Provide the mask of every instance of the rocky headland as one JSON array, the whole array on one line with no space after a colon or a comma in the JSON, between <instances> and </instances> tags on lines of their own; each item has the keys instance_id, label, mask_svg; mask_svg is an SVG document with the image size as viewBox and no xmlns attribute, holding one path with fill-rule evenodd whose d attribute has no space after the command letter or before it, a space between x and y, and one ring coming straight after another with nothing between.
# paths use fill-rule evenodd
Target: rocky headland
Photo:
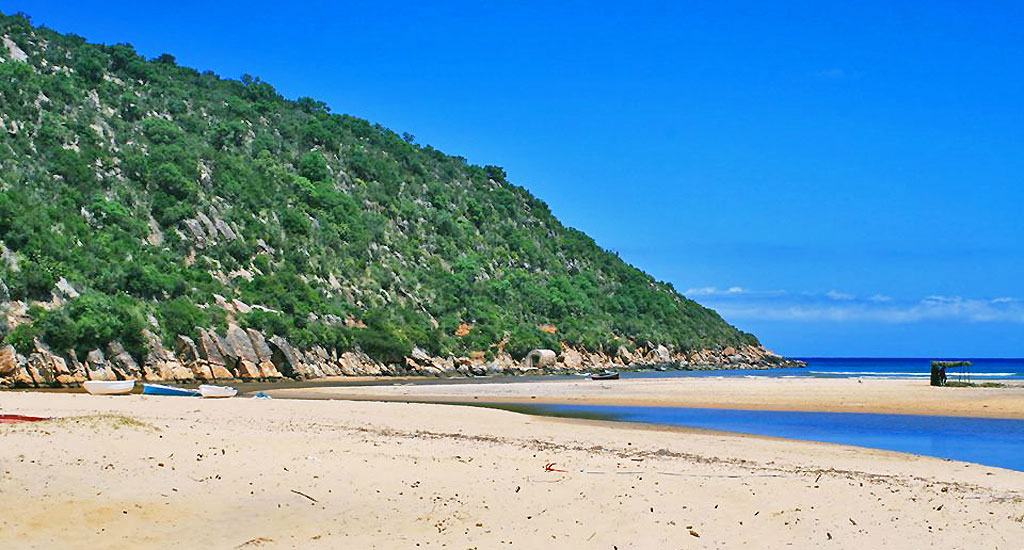
<instances>
[{"instance_id":1,"label":"rocky headland","mask_svg":"<svg viewBox=\"0 0 1024 550\"><path fill-rule=\"evenodd\" d=\"M118 341L80 356L71 350L60 352L37 340L29 353L21 354L11 344L0 348L0 387L48 387L75 386L87 380L132 380L175 382L191 382L223 380L266 381L285 379L306 380L342 376L415 376L438 377L573 373L599 368L621 370L660 368L701 370L727 368L770 368L802 366L801 362L786 359L761 347L753 346L695 350L671 350L662 345L643 346L630 350L623 346L613 354L585 351L566 345L560 350L537 349L518 359L501 350L488 356L484 351L457 357L435 357L416 347L403 363L386 363L375 360L359 350L342 352L317 346L307 349L298 349L281 336L265 336L262 332L230 323L223 334L208 328L196 328L198 338L178 335L173 349L169 349L152 331L145 331L148 352L137 360Z\"/></svg>"}]
</instances>

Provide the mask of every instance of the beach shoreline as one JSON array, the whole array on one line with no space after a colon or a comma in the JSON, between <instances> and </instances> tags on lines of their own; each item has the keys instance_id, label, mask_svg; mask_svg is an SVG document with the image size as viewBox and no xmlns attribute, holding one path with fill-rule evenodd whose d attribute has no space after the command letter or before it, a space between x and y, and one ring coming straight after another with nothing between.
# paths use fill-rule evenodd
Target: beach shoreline
<instances>
[{"instance_id":1,"label":"beach shoreline","mask_svg":"<svg viewBox=\"0 0 1024 550\"><path fill-rule=\"evenodd\" d=\"M0 425L0 510L0 548L194 548L197 540L181 533L203 533L204 548L450 548L547 547L644 549L663 548L769 547L900 548L909 537L930 548L1015 548L1024 517L1024 472L935 458L833 444L629 423L543 417L481 407L366 401L233 398L221 400L134 395L118 397L32 392L0 392L0 413L55 417L52 421Z\"/></svg>"},{"instance_id":2,"label":"beach shoreline","mask_svg":"<svg viewBox=\"0 0 1024 550\"><path fill-rule=\"evenodd\" d=\"M973 387L933 387L923 380L839 378L812 378L802 379L713 377L679 378L635 378L612 381L570 380L459 384L402 384L363 386L346 386L268 389L267 393L276 397L299 399L331 399L459 404L465 403L648 406L778 411L863 413L1014 419L1024 419L1024 385L1013 383L997 388Z\"/></svg>"}]
</instances>

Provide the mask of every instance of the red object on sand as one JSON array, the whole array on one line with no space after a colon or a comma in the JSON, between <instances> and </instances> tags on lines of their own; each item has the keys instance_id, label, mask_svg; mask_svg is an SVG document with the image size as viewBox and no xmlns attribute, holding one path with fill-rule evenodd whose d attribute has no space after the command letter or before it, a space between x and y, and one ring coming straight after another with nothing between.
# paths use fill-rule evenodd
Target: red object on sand
<instances>
[{"instance_id":1,"label":"red object on sand","mask_svg":"<svg viewBox=\"0 0 1024 550\"><path fill-rule=\"evenodd\" d=\"M565 473L567 471L563 470L554 468L555 463L549 463L545 465L545 471L548 472L561 472Z\"/></svg>"},{"instance_id":2,"label":"red object on sand","mask_svg":"<svg viewBox=\"0 0 1024 550\"><path fill-rule=\"evenodd\" d=\"M42 417L37 417L18 415L0 415L0 423L8 423L31 422L39 421L50 420L50 418Z\"/></svg>"}]
</instances>

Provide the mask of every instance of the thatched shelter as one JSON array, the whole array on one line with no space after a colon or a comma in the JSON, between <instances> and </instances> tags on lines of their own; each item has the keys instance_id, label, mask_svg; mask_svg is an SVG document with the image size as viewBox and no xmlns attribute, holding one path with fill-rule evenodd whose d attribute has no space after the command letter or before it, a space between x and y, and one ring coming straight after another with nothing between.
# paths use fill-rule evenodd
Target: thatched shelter
<instances>
[{"instance_id":1,"label":"thatched shelter","mask_svg":"<svg viewBox=\"0 0 1024 550\"><path fill-rule=\"evenodd\" d=\"M970 367L972 363L969 361L931 361L931 368L930 384L933 386L941 386L946 384L947 380L947 369L957 369L956 373L959 382L970 382Z\"/></svg>"}]
</instances>

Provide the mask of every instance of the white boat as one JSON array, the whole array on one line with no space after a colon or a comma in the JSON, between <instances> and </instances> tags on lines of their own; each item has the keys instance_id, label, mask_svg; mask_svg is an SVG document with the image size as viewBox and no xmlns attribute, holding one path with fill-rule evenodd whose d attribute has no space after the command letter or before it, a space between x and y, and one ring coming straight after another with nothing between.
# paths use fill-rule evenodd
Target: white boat
<instances>
[{"instance_id":1,"label":"white boat","mask_svg":"<svg viewBox=\"0 0 1024 550\"><path fill-rule=\"evenodd\" d=\"M87 381L83 383L84 389L89 393L95 395L120 395L129 394L133 389L135 385L135 380L124 380L122 381Z\"/></svg>"},{"instance_id":2,"label":"white boat","mask_svg":"<svg viewBox=\"0 0 1024 550\"><path fill-rule=\"evenodd\" d=\"M221 398L232 397L237 394L237 389L226 386L204 385L200 385L199 390L203 398Z\"/></svg>"}]
</instances>

